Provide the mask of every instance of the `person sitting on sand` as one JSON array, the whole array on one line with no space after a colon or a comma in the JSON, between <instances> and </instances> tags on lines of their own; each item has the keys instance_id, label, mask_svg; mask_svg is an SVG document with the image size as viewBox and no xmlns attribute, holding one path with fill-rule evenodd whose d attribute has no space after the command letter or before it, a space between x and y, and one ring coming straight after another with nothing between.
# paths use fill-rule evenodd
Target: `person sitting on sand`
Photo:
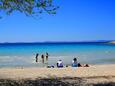
<instances>
[{"instance_id":1,"label":"person sitting on sand","mask_svg":"<svg viewBox=\"0 0 115 86\"><path fill-rule=\"evenodd\" d=\"M60 68L64 67L63 66L63 64L62 60L59 60L57 63L57 67Z\"/></svg>"},{"instance_id":2,"label":"person sitting on sand","mask_svg":"<svg viewBox=\"0 0 115 86\"><path fill-rule=\"evenodd\" d=\"M84 67L89 67L89 65L87 64L85 64Z\"/></svg>"},{"instance_id":3,"label":"person sitting on sand","mask_svg":"<svg viewBox=\"0 0 115 86\"><path fill-rule=\"evenodd\" d=\"M89 65L88 64L84 64L78 63L78 67L89 67Z\"/></svg>"},{"instance_id":4,"label":"person sitting on sand","mask_svg":"<svg viewBox=\"0 0 115 86\"><path fill-rule=\"evenodd\" d=\"M79 63L78 64L78 67L82 67L84 66Z\"/></svg>"},{"instance_id":5,"label":"person sitting on sand","mask_svg":"<svg viewBox=\"0 0 115 86\"><path fill-rule=\"evenodd\" d=\"M54 65L48 65L47 68L54 68Z\"/></svg>"},{"instance_id":6,"label":"person sitting on sand","mask_svg":"<svg viewBox=\"0 0 115 86\"><path fill-rule=\"evenodd\" d=\"M72 62L72 67L77 67L78 66L77 59L75 57Z\"/></svg>"}]
</instances>

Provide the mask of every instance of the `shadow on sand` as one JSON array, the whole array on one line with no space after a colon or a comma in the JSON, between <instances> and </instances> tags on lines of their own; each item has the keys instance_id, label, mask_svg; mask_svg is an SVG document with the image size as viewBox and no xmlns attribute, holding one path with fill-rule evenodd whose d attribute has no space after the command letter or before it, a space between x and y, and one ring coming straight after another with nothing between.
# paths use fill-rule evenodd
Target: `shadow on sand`
<instances>
[{"instance_id":1,"label":"shadow on sand","mask_svg":"<svg viewBox=\"0 0 115 86\"><path fill-rule=\"evenodd\" d=\"M41 78L38 78L33 80L31 79L18 80L6 79L0 79L0 86L115 86L115 82L103 83L96 83L98 84L91 83L87 83L85 79L76 77L77 78L73 78L67 77L69 78L65 77L67 78L43 78L45 79Z\"/></svg>"}]
</instances>

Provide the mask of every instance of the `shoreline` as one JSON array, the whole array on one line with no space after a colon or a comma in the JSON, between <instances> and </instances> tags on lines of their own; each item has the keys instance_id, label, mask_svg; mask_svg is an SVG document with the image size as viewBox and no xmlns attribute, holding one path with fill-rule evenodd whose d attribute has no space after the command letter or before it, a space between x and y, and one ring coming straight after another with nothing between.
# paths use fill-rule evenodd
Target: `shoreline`
<instances>
[{"instance_id":1,"label":"shoreline","mask_svg":"<svg viewBox=\"0 0 115 86\"><path fill-rule=\"evenodd\" d=\"M44 69L44 68L51 69L51 68L49 68L47 66L51 66L51 65L45 65L45 66L5 66L5 67L0 67L0 69L24 69L25 68L25 69L31 69L31 68L35 68L35 69ZM99 64L88 64L89 65L89 67L92 67L93 66L115 65L115 63L99 63ZM66 65L65 64L63 68L61 68L62 70L63 68L72 68L72 66L71 65L67 65L68 67L66 67ZM56 69L56 68L59 69L59 68L57 68L57 66L56 65L54 65L54 69ZM86 68L86 67L77 67L77 68ZM86 65L86 64L81 64L81 65ZM37 64L37 63L36 63ZM52 69L53 69L53 68Z\"/></svg>"}]
</instances>

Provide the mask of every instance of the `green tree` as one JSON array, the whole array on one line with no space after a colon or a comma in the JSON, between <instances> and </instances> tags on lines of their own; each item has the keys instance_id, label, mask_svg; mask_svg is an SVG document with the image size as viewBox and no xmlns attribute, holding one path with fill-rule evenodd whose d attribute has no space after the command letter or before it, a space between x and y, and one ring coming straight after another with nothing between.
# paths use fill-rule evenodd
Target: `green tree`
<instances>
[{"instance_id":1,"label":"green tree","mask_svg":"<svg viewBox=\"0 0 115 86\"><path fill-rule=\"evenodd\" d=\"M56 8L57 10L58 6L54 5L53 0L0 0L0 13L4 12L5 14L9 15L15 11L19 11L19 12L23 13L28 16L34 16L44 12L47 12L49 14L55 14L56 12ZM1 13L0 16L2 15Z\"/></svg>"}]
</instances>

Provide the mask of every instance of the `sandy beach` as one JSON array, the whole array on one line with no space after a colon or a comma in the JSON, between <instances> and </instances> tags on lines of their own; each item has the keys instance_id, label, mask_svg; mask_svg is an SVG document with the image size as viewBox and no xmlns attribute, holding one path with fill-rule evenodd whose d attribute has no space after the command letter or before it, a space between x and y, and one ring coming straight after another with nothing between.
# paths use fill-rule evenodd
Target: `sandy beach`
<instances>
[{"instance_id":1,"label":"sandy beach","mask_svg":"<svg viewBox=\"0 0 115 86\"><path fill-rule=\"evenodd\" d=\"M91 83L98 83L107 82L105 83L110 82L115 82L115 64L106 64L102 65L90 65L90 67L84 67L74 68L70 67L64 68L39 68L35 67L34 69L34 67L30 68L0 68L0 79L7 79L16 80L29 79L33 80L38 79L54 79L58 78L62 79L66 78L70 80L71 81L72 79L75 80L79 78L84 79L85 79L86 82Z\"/></svg>"}]
</instances>

